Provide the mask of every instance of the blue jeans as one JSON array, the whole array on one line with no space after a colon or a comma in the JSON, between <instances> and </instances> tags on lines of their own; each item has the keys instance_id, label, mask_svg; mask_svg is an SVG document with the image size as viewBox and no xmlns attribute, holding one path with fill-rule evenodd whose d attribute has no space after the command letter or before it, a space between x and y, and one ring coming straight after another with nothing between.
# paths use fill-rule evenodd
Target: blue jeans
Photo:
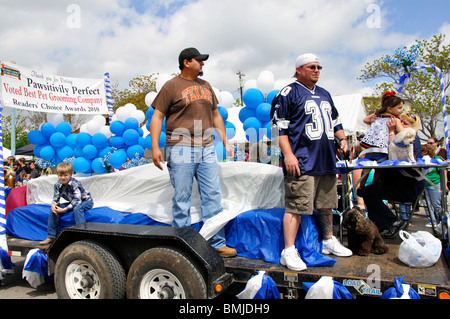
<instances>
[{"instance_id":1,"label":"blue jeans","mask_svg":"<svg viewBox=\"0 0 450 319\"><path fill-rule=\"evenodd\" d=\"M440 220L441 208L442 210L441 201L440 184L435 184L437 185L431 186L426 186L425 188L426 196L427 194L429 200L430 210L426 208L425 209L428 219L432 219L434 225L436 225ZM423 200L423 203L426 204L426 200ZM434 187L435 186L439 189L439 191Z\"/></svg>"},{"instance_id":2,"label":"blue jeans","mask_svg":"<svg viewBox=\"0 0 450 319\"><path fill-rule=\"evenodd\" d=\"M80 205L76 205L73 209L73 213L75 221L75 224L85 223L85 211L92 209L93 205L93 201L83 201ZM62 215L68 213L58 214L55 215L50 209L48 221L48 238L56 238L58 231L59 221ZM62 209L69 205L67 203L59 205Z\"/></svg>"},{"instance_id":3,"label":"blue jeans","mask_svg":"<svg viewBox=\"0 0 450 319\"><path fill-rule=\"evenodd\" d=\"M191 218L190 213L192 189L194 178L197 180L198 188L201 200L201 213L203 222L216 215L222 211L221 201L222 197L221 192L221 186L218 171L218 165L215 152L214 145L201 147L177 146L166 146L167 164L171 182L174 189L174 195L172 199L172 207L173 219L172 226L177 227L191 227ZM219 249L225 246L225 231L223 228L207 242L214 248Z\"/></svg>"}]
</instances>

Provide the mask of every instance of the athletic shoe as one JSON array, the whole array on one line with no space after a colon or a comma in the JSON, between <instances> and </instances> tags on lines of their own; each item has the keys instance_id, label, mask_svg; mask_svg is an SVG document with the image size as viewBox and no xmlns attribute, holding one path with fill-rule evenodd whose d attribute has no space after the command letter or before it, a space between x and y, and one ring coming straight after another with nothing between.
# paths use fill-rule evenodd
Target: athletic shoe
<instances>
[{"instance_id":1,"label":"athletic shoe","mask_svg":"<svg viewBox=\"0 0 450 319\"><path fill-rule=\"evenodd\" d=\"M296 271L302 271L307 269L306 265L300 257L298 252L294 245L291 247L282 251L280 261L281 265L285 266L290 269Z\"/></svg>"},{"instance_id":2,"label":"athletic shoe","mask_svg":"<svg viewBox=\"0 0 450 319\"><path fill-rule=\"evenodd\" d=\"M349 249L343 246L335 236L331 236L333 237L327 240L323 240L323 245L322 254L326 254L327 255L332 254L341 257L347 257L352 256L352 251Z\"/></svg>"},{"instance_id":3,"label":"athletic shoe","mask_svg":"<svg viewBox=\"0 0 450 319\"><path fill-rule=\"evenodd\" d=\"M399 234L400 230L404 230L407 226L408 225L408 221L406 220L399 220L395 222L390 226L385 229L380 233L382 237L389 239L393 239Z\"/></svg>"}]
</instances>

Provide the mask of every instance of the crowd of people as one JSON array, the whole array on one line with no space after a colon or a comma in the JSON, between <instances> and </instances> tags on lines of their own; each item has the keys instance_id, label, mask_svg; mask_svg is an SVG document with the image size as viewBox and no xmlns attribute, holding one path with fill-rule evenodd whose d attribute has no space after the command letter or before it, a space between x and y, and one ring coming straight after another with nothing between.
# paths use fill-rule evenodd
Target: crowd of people
<instances>
[{"instance_id":1,"label":"crowd of people","mask_svg":"<svg viewBox=\"0 0 450 319\"><path fill-rule=\"evenodd\" d=\"M6 161L4 164L4 180L5 188L8 192L12 188L25 186L29 180L40 177L41 175L41 169L37 163L34 160L28 161L23 157L21 157L16 160L15 156L8 156Z\"/></svg>"}]
</instances>

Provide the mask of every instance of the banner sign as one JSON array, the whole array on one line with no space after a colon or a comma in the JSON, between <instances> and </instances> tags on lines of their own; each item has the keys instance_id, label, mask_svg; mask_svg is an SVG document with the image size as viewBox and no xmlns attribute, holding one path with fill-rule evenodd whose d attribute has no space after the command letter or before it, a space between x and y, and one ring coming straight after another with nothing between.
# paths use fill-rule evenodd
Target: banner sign
<instances>
[{"instance_id":1,"label":"banner sign","mask_svg":"<svg viewBox=\"0 0 450 319\"><path fill-rule=\"evenodd\" d=\"M0 78L1 86L0 94L1 94L3 105L8 107L40 112L75 114L108 114L108 110L104 79L96 79L74 78L56 75L50 75L34 70L29 69L10 63L2 62Z\"/></svg>"}]
</instances>

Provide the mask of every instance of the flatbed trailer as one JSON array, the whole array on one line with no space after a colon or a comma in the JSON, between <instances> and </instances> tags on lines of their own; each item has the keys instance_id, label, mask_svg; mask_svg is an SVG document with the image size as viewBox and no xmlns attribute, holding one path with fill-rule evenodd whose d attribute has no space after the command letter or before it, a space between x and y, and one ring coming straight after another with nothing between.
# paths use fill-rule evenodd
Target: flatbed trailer
<instances>
[{"instance_id":1,"label":"flatbed trailer","mask_svg":"<svg viewBox=\"0 0 450 319\"><path fill-rule=\"evenodd\" d=\"M62 263L60 256L74 244L86 242L96 243L110 252L123 270L120 286L127 285L126 294L124 287L120 298L127 297L133 289L129 285L143 285L141 280L135 280L130 284L130 271L136 276L146 276L146 271L137 271L133 265L138 258L147 251L160 247L168 248L185 256L202 278L200 287L205 286L205 293L198 295L182 295L188 298L215 298L223 294L237 294L244 288L249 279L259 271L263 271L275 281L282 298L289 299L304 298L303 282L316 282L323 276L329 276L346 286L355 299L364 298L379 298L389 288L394 287L394 279L404 278L404 282L409 284L424 299L450 297L450 271L448 258L444 252L436 264L428 268L412 268L398 260L398 251L401 239L386 240L389 250L388 254L380 255L372 254L368 256L334 257L337 261L332 267L311 267L301 272L292 271L281 265L258 260L240 257L230 258L221 258L197 232L191 229L178 230L170 227L146 226L136 226L88 223L81 225L77 225L63 230L56 241L50 246L40 246L38 242L8 237L8 245L12 255L25 257L30 249L39 248L48 254L49 268L52 273L58 270L58 264ZM84 296L70 296L61 292L66 288L61 286L61 274L56 274L55 286L59 297L67 298ZM168 298L175 297L170 284L154 295L158 298ZM167 271L174 274L178 269L188 267L177 260L168 263L175 265ZM95 262L91 257L86 261L91 264ZM133 297L139 296L135 289ZM186 268L180 273L184 276ZM94 269L98 272L106 270ZM65 256L71 256L66 251ZM171 278L174 282L179 279ZM89 285L88 279L85 285Z\"/></svg>"}]
</instances>

